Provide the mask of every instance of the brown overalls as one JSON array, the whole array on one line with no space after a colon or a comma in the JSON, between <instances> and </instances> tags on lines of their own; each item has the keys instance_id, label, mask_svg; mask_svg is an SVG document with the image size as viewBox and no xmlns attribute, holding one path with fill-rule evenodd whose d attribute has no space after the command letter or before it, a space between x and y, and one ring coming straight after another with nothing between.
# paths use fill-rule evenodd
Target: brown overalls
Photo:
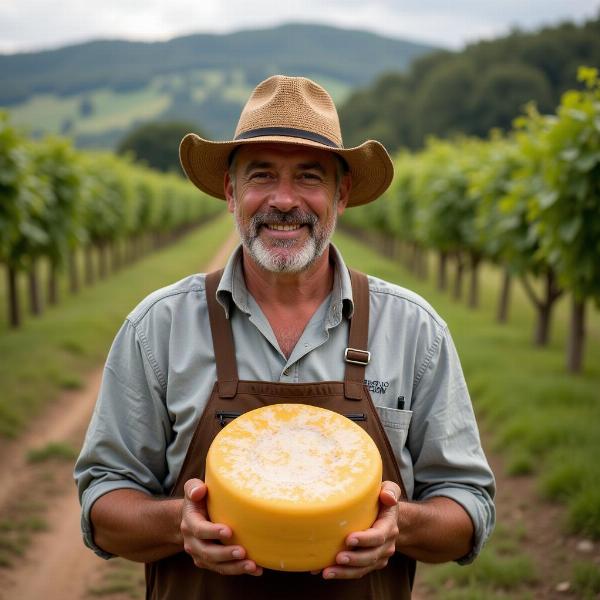
<instances>
[{"instance_id":1,"label":"brown overalls","mask_svg":"<svg viewBox=\"0 0 600 600\"><path fill-rule=\"evenodd\" d=\"M184 497L184 483L191 478L204 478L205 458L211 442L227 421L244 412L275 403L303 403L330 409L353 419L369 433L379 448L383 463L383 479L397 482L406 498L405 490L391 446L376 412L368 390L363 384L366 363L369 315L369 297L367 277L351 270L354 310L350 325L344 382L323 382L296 384L238 380L231 326L215 297L222 270L206 276L206 292L217 370L217 381L192 439L180 473L171 492L171 497ZM404 600L410 598L415 569L415 561L399 553L392 556L386 568L373 571L361 579L347 580L324 580L319 574L282 572L264 569L262 576L225 576L196 567L188 554L183 552L146 565L147 600L350 600L385 599Z\"/></svg>"}]
</instances>

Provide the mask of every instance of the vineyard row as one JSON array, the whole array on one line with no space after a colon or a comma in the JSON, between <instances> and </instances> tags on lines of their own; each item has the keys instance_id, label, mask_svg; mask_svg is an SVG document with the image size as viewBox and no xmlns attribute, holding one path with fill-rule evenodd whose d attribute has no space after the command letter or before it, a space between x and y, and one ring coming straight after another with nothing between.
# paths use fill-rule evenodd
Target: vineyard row
<instances>
[{"instance_id":1,"label":"vineyard row","mask_svg":"<svg viewBox=\"0 0 600 600\"><path fill-rule=\"evenodd\" d=\"M459 296L464 272L469 272L471 277L469 300L472 307L478 303L478 272L482 261L490 261L503 267L505 274L498 314L501 321L506 318L510 284L515 277L519 278L538 315L533 341L538 345L547 344L553 306L562 293L570 293L572 300L571 324L567 352L567 369L573 372L581 371L585 334L585 306L590 300L600 305L600 83L597 70L581 67L578 73L585 89L566 92L555 115L540 115L534 106L529 106L524 115L515 120L513 131L505 135L493 131L489 139L457 138L449 141L431 139L420 153L402 152L395 157L395 179L383 200L345 212L344 224L388 241L388 248L395 248L399 244L410 251L412 263L418 271L425 264L421 256L426 249L438 255L438 287L446 289L448 261L456 261L454 293Z\"/></svg>"},{"instance_id":2,"label":"vineyard row","mask_svg":"<svg viewBox=\"0 0 600 600\"><path fill-rule=\"evenodd\" d=\"M162 174L134 164L131 160L106 153L85 153L74 150L66 139L50 138L36 142L28 140L10 125L7 114L0 113L0 263L4 264L7 278L8 320L11 327L19 327L23 320L18 281L20 274L26 275L30 311L34 314L41 312L39 274L41 262L48 265L48 304L56 303L58 272L67 269L70 292L77 293L81 282L89 284L97 277L104 277L110 270L132 261L151 249L162 246L221 210L223 205L204 195L176 174Z\"/></svg>"}]
</instances>

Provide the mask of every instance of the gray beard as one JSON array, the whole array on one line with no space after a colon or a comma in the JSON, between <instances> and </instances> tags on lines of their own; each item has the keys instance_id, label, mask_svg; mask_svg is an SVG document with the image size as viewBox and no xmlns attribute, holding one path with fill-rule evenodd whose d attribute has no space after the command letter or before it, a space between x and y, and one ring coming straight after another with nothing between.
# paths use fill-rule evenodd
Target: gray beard
<instances>
[{"instance_id":1,"label":"gray beard","mask_svg":"<svg viewBox=\"0 0 600 600\"><path fill-rule=\"evenodd\" d=\"M333 218L324 226L319 225L318 218L312 213L306 213L296 209L290 212L283 212L275 210L255 214L250 220L247 228L243 232L236 214L236 226L244 247L256 263L265 270L277 273L296 273L306 270L320 258L330 243L337 221L337 211L334 205ZM294 240L277 240L269 246L265 245L259 234L261 227L266 224L296 224L307 225L310 229L309 238L295 251L291 250L298 242ZM337 206L337 197L334 202Z\"/></svg>"}]
</instances>

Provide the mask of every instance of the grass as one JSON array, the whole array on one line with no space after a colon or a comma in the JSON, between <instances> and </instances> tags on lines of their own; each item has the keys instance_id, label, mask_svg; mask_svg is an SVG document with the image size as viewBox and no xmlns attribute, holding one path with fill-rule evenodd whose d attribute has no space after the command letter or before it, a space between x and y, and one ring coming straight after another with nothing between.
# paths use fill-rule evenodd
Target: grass
<instances>
[{"instance_id":1,"label":"grass","mask_svg":"<svg viewBox=\"0 0 600 600\"><path fill-rule=\"evenodd\" d=\"M574 590L578 593L581 598L585 600L590 600L597 599L600 595L600 569L597 564L590 562L579 562L574 565L573 576Z\"/></svg>"},{"instance_id":2,"label":"grass","mask_svg":"<svg viewBox=\"0 0 600 600\"><path fill-rule=\"evenodd\" d=\"M156 117L168 107L170 100L169 96L158 91L153 83L143 88L126 94L115 92L111 90L99 90L89 95L94 107L94 113L88 118L78 117L75 128L75 133L79 134L94 133L100 133L109 129L125 129L136 121L150 120Z\"/></svg>"},{"instance_id":3,"label":"grass","mask_svg":"<svg viewBox=\"0 0 600 600\"><path fill-rule=\"evenodd\" d=\"M168 95L161 93L153 81L146 86L139 90L121 93L108 89L99 89L73 96L63 97L51 94L39 94L33 96L23 103L11 108L11 119L14 124L32 131L41 131L52 134L59 134L65 121L69 120L74 124L70 134L99 133L112 128L126 128L136 121L156 117L168 107L170 99ZM90 116L84 118L79 111L80 103L85 98L90 99L94 109Z\"/></svg>"},{"instance_id":4,"label":"grass","mask_svg":"<svg viewBox=\"0 0 600 600\"><path fill-rule=\"evenodd\" d=\"M499 523L493 537L476 561L467 568L451 563L436 565L419 565L419 577L427 589L427 598L460 599L502 598L520 600L531 598L531 586L537 582L539 577L531 560L520 548L525 535L525 527L521 525L511 528Z\"/></svg>"},{"instance_id":5,"label":"grass","mask_svg":"<svg viewBox=\"0 0 600 600\"><path fill-rule=\"evenodd\" d=\"M124 131L137 122L158 118L168 107L172 98L170 92L166 92L165 87L173 91L181 88L185 78L179 75L172 74L154 77L143 87L134 91L119 92L106 88L99 88L86 92L66 97L53 94L36 94L10 109L11 120L16 125L32 132L50 134L61 134L64 123L68 121L73 125L66 134L73 136L78 135L100 134L110 129L120 129ZM210 92L221 93L224 98L244 103L252 87L245 83L243 71L234 72L232 76L234 84L224 88L226 73L216 70L195 70L186 77L191 83L191 93L198 100L202 100ZM83 116L80 111L80 104L84 99L89 100L93 107L93 112L87 116Z\"/></svg>"},{"instance_id":6,"label":"grass","mask_svg":"<svg viewBox=\"0 0 600 600\"><path fill-rule=\"evenodd\" d=\"M145 594L145 581L144 572L142 566L138 563L131 562L121 558L117 558L108 562L102 571L100 582L93 585L88 589L88 594L95 597L110 596L116 594L122 594L135 599L142 599Z\"/></svg>"},{"instance_id":7,"label":"grass","mask_svg":"<svg viewBox=\"0 0 600 600\"><path fill-rule=\"evenodd\" d=\"M567 373L564 366L564 352L568 319L568 302L564 298L555 310L551 342L547 348L534 348L531 343L534 319L533 311L520 289L514 288L509 323L500 326L494 318L500 275L489 267L482 273L481 308L473 311L435 288L433 281L416 278L396 261L389 260L346 235L337 234L337 243L350 265L412 289L426 298L448 323L457 347L481 427L488 432L492 447L506 458L511 473L532 473L536 475L540 492L549 499L566 503L567 513L563 528L599 539L600 533L600 428L600 316L597 310L589 310L585 368L583 374L576 376Z\"/></svg>"},{"instance_id":8,"label":"grass","mask_svg":"<svg viewBox=\"0 0 600 600\"><path fill-rule=\"evenodd\" d=\"M0 335L0 379L2 386L0 397L0 435L13 438L23 431L28 421L63 390L79 386L89 371L103 362L116 332L131 309L151 291L201 269L210 259L231 230L231 219L225 216L188 235L175 245L157 254L153 254L84 290L76 296L65 296L61 304L47 310L41 318L27 320L21 330L6 331Z\"/></svg>"},{"instance_id":9,"label":"grass","mask_svg":"<svg viewBox=\"0 0 600 600\"><path fill-rule=\"evenodd\" d=\"M12 566L16 558L22 557L30 546L32 535L41 531L47 531L49 527L44 515L46 508L45 504L25 503L11 509L10 514L0 520L0 569Z\"/></svg>"},{"instance_id":10,"label":"grass","mask_svg":"<svg viewBox=\"0 0 600 600\"><path fill-rule=\"evenodd\" d=\"M30 450L27 455L28 462L33 463L39 463L54 459L69 461L74 461L78 454L78 451L70 444L63 442L51 442L40 448Z\"/></svg>"},{"instance_id":11,"label":"grass","mask_svg":"<svg viewBox=\"0 0 600 600\"><path fill-rule=\"evenodd\" d=\"M465 568L449 563L427 570L425 577L425 582L432 595L438 592L442 598L452 597L447 593L452 590L458 598L463 598L471 593L478 592L479 598L486 597L494 597L497 592L504 594L508 593L511 598L527 597L531 592L526 587L537 580L533 570L533 565L529 557L521 553L508 556L496 553L492 548L488 548L471 567Z\"/></svg>"},{"instance_id":12,"label":"grass","mask_svg":"<svg viewBox=\"0 0 600 600\"><path fill-rule=\"evenodd\" d=\"M67 119L73 119L77 117L80 100L83 96L72 96L62 98L53 94L38 94L31 97L25 102L11 108L10 113L12 122L16 125L33 131L37 130L55 134L59 133L62 123Z\"/></svg>"},{"instance_id":13,"label":"grass","mask_svg":"<svg viewBox=\"0 0 600 600\"><path fill-rule=\"evenodd\" d=\"M253 90L253 85L247 82L245 74L242 69L236 69L230 72L228 84L224 85L223 84L222 95L224 99L233 102L238 102L243 106Z\"/></svg>"}]
</instances>

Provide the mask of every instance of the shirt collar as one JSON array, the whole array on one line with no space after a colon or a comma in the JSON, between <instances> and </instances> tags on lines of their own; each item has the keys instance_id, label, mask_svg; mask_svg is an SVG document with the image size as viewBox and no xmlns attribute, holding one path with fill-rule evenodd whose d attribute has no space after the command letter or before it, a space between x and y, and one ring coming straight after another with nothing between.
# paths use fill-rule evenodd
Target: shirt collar
<instances>
[{"instance_id":1,"label":"shirt collar","mask_svg":"<svg viewBox=\"0 0 600 600\"><path fill-rule=\"evenodd\" d=\"M242 265L242 245L240 244L231 255L226 265L217 290L217 299L225 311L227 319L230 315L232 303L239 309L248 314L250 313L249 294L245 284ZM327 326L332 327L340 323L342 315L348 318L352 316L354 307L353 303L351 282L348 270L338 249L331 243L330 248L330 257L334 266L334 279L329 312L327 318Z\"/></svg>"}]
</instances>

